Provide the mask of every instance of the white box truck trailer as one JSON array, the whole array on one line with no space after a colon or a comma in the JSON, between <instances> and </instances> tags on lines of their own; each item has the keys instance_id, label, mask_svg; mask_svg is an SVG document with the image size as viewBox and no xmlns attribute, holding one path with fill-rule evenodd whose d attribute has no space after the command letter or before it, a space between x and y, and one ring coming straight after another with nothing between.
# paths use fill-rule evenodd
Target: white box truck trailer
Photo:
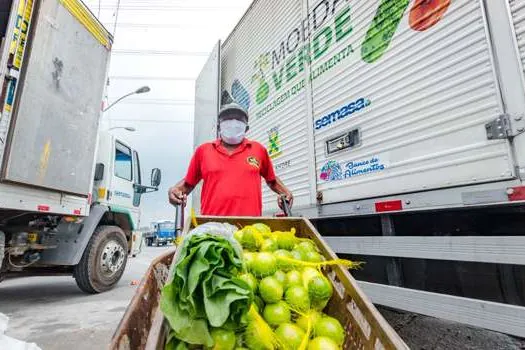
<instances>
[{"instance_id":1,"label":"white box truck trailer","mask_svg":"<svg viewBox=\"0 0 525 350\"><path fill-rule=\"evenodd\" d=\"M516 0L383 0L379 1L359 0L255 0L227 39L215 47L196 84L195 144L216 138L217 107L231 98L244 106L250 113L250 137L266 145L278 175L294 193L295 213L310 217L336 252L367 261L365 269L354 274L375 303L518 335L525 336L525 78L525 1ZM267 214L277 211L273 193L266 191L263 197Z\"/></svg>"},{"instance_id":2,"label":"white box truck trailer","mask_svg":"<svg viewBox=\"0 0 525 350\"><path fill-rule=\"evenodd\" d=\"M132 232L139 227L140 200L143 193L156 189L160 181L160 169L152 170L152 186L142 185L138 152L123 141L117 139L107 131L99 131L102 99L106 80L112 37L80 0L14 0L1 2L0 21L2 42L0 52L0 80L1 84L0 109L0 255L0 279L31 274L72 274L82 290L91 293L102 292L114 286L122 276L133 239Z\"/></svg>"}]
</instances>

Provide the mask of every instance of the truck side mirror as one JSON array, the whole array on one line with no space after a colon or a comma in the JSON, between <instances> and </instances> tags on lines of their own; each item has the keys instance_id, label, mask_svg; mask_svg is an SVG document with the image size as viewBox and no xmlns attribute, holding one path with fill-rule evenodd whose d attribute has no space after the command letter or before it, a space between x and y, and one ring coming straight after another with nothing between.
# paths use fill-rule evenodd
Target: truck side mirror
<instances>
[{"instance_id":1,"label":"truck side mirror","mask_svg":"<svg viewBox=\"0 0 525 350\"><path fill-rule=\"evenodd\" d=\"M103 179L104 175L104 164L102 163L97 163L95 169L94 179L95 181L99 181Z\"/></svg>"},{"instance_id":2,"label":"truck side mirror","mask_svg":"<svg viewBox=\"0 0 525 350\"><path fill-rule=\"evenodd\" d=\"M161 170L158 168L154 168L153 170L152 168L151 179L151 186L153 187L157 187L160 185L161 181Z\"/></svg>"}]
</instances>

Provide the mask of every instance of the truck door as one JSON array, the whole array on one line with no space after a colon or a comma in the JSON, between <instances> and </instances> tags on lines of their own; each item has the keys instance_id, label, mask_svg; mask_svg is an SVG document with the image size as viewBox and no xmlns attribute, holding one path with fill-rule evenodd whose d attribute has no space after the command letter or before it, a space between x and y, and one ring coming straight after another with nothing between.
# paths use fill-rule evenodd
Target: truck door
<instances>
[{"instance_id":1,"label":"truck door","mask_svg":"<svg viewBox=\"0 0 525 350\"><path fill-rule=\"evenodd\" d=\"M137 151L133 151L133 181L134 185L141 185L141 171L139 157ZM134 186L134 191L133 200L132 204L134 205L132 206L137 208L140 207L142 194L140 190L139 192Z\"/></svg>"},{"instance_id":2,"label":"truck door","mask_svg":"<svg viewBox=\"0 0 525 350\"><path fill-rule=\"evenodd\" d=\"M221 42L219 41L215 46L210 55L206 63L196 81L195 96L194 139L194 147L196 148L203 143L217 138L217 119L220 101L220 58ZM193 192L192 203L196 212L200 212L200 205L201 183Z\"/></svg>"},{"instance_id":3,"label":"truck door","mask_svg":"<svg viewBox=\"0 0 525 350\"><path fill-rule=\"evenodd\" d=\"M138 222L140 197L135 195L134 183L140 182L140 177L138 163L138 156L134 154L130 147L125 144L121 141L116 140L114 150L114 170L112 175L111 188L111 196L108 202L113 212L121 212L128 215L136 227L138 227Z\"/></svg>"}]
</instances>

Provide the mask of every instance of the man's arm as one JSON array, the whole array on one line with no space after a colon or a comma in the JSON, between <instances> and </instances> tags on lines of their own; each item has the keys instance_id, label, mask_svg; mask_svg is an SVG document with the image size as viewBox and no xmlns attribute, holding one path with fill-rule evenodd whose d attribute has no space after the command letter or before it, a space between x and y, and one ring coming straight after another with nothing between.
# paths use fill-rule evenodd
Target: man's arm
<instances>
[{"instance_id":1,"label":"man's arm","mask_svg":"<svg viewBox=\"0 0 525 350\"><path fill-rule=\"evenodd\" d=\"M177 205L186 204L187 197L202 178L200 167L200 146L191 158L187 173L185 177L174 186L170 188L168 192L169 202L173 205Z\"/></svg>"},{"instance_id":2,"label":"man's arm","mask_svg":"<svg viewBox=\"0 0 525 350\"><path fill-rule=\"evenodd\" d=\"M190 185L183 179L174 186L169 189L168 194L169 198L169 202L174 205L186 204L187 198L187 194L188 196L195 187Z\"/></svg>"},{"instance_id":3,"label":"man's arm","mask_svg":"<svg viewBox=\"0 0 525 350\"><path fill-rule=\"evenodd\" d=\"M293 195L279 178L279 177L275 176L275 180L273 181L267 182L267 184L272 191L273 191L279 195L278 200L278 204L281 209L283 209L281 195L284 195L289 204L290 209L291 208L293 204Z\"/></svg>"}]
</instances>

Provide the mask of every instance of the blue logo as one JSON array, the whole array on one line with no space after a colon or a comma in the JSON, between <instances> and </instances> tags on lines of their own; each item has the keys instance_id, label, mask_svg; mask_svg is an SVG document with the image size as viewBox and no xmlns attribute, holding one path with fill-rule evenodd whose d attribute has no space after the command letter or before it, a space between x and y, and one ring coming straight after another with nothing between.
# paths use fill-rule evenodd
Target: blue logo
<instances>
[{"instance_id":1,"label":"blue logo","mask_svg":"<svg viewBox=\"0 0 525 350\"><path fill-rule=\"evenodd\" d=\"M119 191L114 191L114 195L118 197L127 198L131 198L131 195L130 194Z\"/></svg>"},{"instance_id":2,"label":"blue logo","mask_svg":"<svg viewBox=\"0 0 525 350\"><path fill-rule=\"evenodd\" d=\"M318 119L314 122L315 129L318 130L337 122L342 119L355 113L371 105L370 99L360 98L357 100L344 105L337 110L326 115Z\"/></svg>"},{"instance_id":3,"label":"blue logo","mask_svg":"<svg viewBox=\"0 0 525 350\"><path fill-rule=\"evenodd\" d=\"M339 163L333 160L329 161L322 167L320 175L320 179L326 181L334 181L341 180L343 177L342 169Z\"/></svg>"},{"instance_id":4,"label":"blue logo","mask_svg":"<svg viewBox=\"0 0 525 350\"><path fill-rule=\"evenodd\" d=\"M320 179L326 182L338 181L362 175L366 175L383 171L387 168L387 165L377 157L371 157L373 158L356 161L349 161L342 163L332 160L328 161L321 169L320 175Z\"/></svg>"}]
</instances>

